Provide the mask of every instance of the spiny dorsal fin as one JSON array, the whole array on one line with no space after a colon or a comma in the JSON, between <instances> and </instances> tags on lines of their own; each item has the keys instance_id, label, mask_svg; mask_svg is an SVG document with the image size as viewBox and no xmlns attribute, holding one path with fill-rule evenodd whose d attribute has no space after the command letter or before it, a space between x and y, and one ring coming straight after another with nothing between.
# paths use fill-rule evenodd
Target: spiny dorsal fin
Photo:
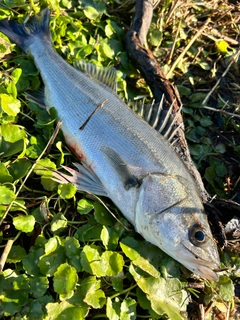
<instances>
[{"instance_id":1,"label":"spiny dorsal fin","mask_svg":"<svg viewBox=\"0 0 240 320\"><path fill-rule=\"evenodd\" d=\"M183 125L175 126L179 115L182 109L182 105L176 114L172 113L174 103L172 103L168 110L163 109L164 95L159 103L154 103L154 101L150 104L146 104L144 100L143 101L139 101L132 105L130 107L140 116L151 126L167 139L171 144L175 142L175 137L177 136L177 132L181 129Z\"/></svg>"},{"instance_id":2,"label":"spiny dorsal fin","mask_svg":"<svg viewBox=\"0 0 240 320\"><path fill-rule=\"evenodd\" d=\"M116 73L116 69L112 67L105 67L97 66L91 63L87 62L83 60L79 60L74 62L74 67L85 73L94 81L100 82L106 85L110 88L115 92L117 91Z\"/></svg>"}]
</instances>

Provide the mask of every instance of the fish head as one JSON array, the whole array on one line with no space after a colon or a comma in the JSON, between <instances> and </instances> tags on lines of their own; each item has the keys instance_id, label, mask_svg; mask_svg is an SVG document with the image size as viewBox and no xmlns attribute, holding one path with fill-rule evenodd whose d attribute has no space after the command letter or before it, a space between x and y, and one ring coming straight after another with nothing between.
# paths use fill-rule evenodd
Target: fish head
<instances>
[{"instance_id":1,"label":"fish head","mask_svg":"<svg viewBox=\"0 0 240 320\"><path fill-rule=\"evenodd\" d=\"M194 273L209 280L217 281L218 277L214 270L220 268L220 263L217 245L212 235L206 214L203 207L200 197L193 181L185 179L179 176L175 176L155 173L157 174L149 174L144 178L140 187L138 200L136 206L136 213L135 218L136 230L148 241L154 244Z\"/></svg>"}]
</instances>

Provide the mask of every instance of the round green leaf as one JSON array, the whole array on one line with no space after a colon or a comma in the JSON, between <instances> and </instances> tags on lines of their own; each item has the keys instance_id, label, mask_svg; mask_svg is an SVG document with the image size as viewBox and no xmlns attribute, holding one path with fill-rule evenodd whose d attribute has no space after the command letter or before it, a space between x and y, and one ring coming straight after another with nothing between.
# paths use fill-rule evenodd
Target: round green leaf
<instances>
[{"instance_id":1,"label":"round green leaf","mask_svg":"<svg viewBox=\"0 0 240 320\"><path fill-rule=\"evenodd\" d=\"M86 6L83 10L84 14L87 18L91 20L95 20L99 17L99 13L94 7L90 6Z\"/></svg>"},{"instance_id":2,"label":"round green leaf","mask_svg":"<svg viewBox=\"0 0 240 320\"><path fill-rule=\"evenodd\" d=\"M56 292L61 295L66 296L72 295L73 291L76 287L76 285L78 278L76 270L71 266L67 263L64 263L59 266L57 270L54 274L53 283L55 292Z\"/></svg>"},{"instance_id":3,"label":"round green leaf","mask_svg":"<svg viewBox=\"0 0 240 320\"><path fill-rule=\"evenodd\" d=\"M105 276L106 275L106 271L108 267L104 262L104 264L102 263L99 251L100 248L94 245L85 245L81 253L81 263L85 271L91 274L93 274L99 277Z\"/></svg>"},{"instance_id":4,"label":"round green leaf","mask_svg":"<svg viewBox=\"0 0 240 320\"><path fill-rule=\"evenodd\" d=\"M55 170L56 170L56 166L54 162L47 158L43 159L40 159L37 163L34 169L34 172L39 175L50 176L52 175L52 169Z\"/></svg>"},{"instance_id":5,"label":"round green leaf","mask_svg":"<svg viewBox=\"0 0 240 320\"><path fill-rule=\"evenodd\" d=\"M67 301L62 301L61 303L57 303L57 302L53 303L49 303L46 305L47 313L48 317L46 318L53 320L63 320L67 319L76 320L80 320L85 319L88 313L89 309L89 307L85 304L83 305L79 302L78 306L77 304L72 304Z\"/></svg>"},{"instance_id":6,"label":"round green leaf","mask_svg":"<svg viewBox=\"0 0 240 320\"><path fill-rule=\"evenodd\" d=\"M94 216L97 222L103 225L107 225L110 226L114 225L116 221L112 215L98 202L94 202Z\"/></svg>"},{"instance_id":7,"label":"round green leaf","mask_svg":"<svg viewBox=\"0 0 240 320\"><path fill-rule=\"evenodd\" d=\"M31 162L25 159L19 159L19 160L15 162L9 167L9 171L16 181L17 180L23 178L28 172L31 167Z\"/></svg>"},{"instance_id":8,"label":"round green leaf","mask_svg":"<svg viewBox=\"0 0 240 320\"><path fill-rule=\"evenodd\" d=\"M77 206L77 211L81 214L87 214L94 208L93 204L89 201L85 199L80 199L82 200L78 201Z\"/></svg>"},{"instance_id":9,"label":"round green leaf","mask_svg":"<svg viewBox=\"0 0 240 320\"><path fill-rule=\"evenodd\" d=\"M33 231L35 223L35 219L34 216L30 215L28 216L18 216L13 218L13 223L16 229L26 233Z\"/></svg>"},{"instance_id":10,"label":"round green leaf","mask_svg":"<svg viewBox=\"0 0 240 320\"><path fill-rule=\"evenodd\" d=\"M137 304L135 300L129 297L122 301L120 311L121 309L120 318L120 319L127 320L135 320L136 318L136 308Z\"/></svg>"},{"instance_id":11,"label":"round green leaf","mask_svg":"<svg viewBox=\"0 0 240 320\"><path fill-rule=\"evenodd\" d=\"M11 116L15 116L19 113L20 109L21 106L20 101L9 95L5 94L0 94L1 107L3 111L7 113L7 114Z\"/></svg>"},{"instance_id":12,"label":"round green leaf","mask_svg":"<svg viewBox=\"0 0 240 320\"><path fill-rule=\"evenodd\" d=\"M24 248L18 245L16 246L12 246L10 253L9 253L7 258L7 262L12 263L16 263L21 261L26 257L26 253Z\"/></svg>"},{"instance_id":13,"label":"round green leaf","mask_svg":"<svg viewBox=\"0 0 240 320\"><path fill-rule=\"evenodd\" d=\"M20 126L13 124L4 124L0 126L0 133L3 137L5 141L12 143L16 142L25 138L26 137L26 133L21 126Z\"/></svg>"},{"instance_id":14,"label":"round green leaf","mask_svg":"<svg viewBox=\"0 0 240 320\"><path fill-rule=\"evenodd\" d=\"M58 193L62 198L66 199L70 199L74 197L77 190L77 188L73 185L70 183L66 183L68 184L60 184L58 187Z\"/></svg>"},{"instance_id":15,"label":"round green leaf","mask_svg":"<svg viewBox=\"0 0 240 320\"><path fill-rule=\"evenodd\" d=\"M16 199L16 197L13 191L4 186L0 186L0 204L7 205L11 203L12 201Z\"/></svg>"},{"instance_id":16,"label":"round green leaf","mask_svg":"<svg viewBox=\"0 0 240 320\"><path fill-rule=\"evenodd\" d=\"M51 222L51 229L54 233L58 232L58 233L63 231L67 226L67 222L68 222L64 215L61 213L57 213L59 214L56 214L53 218Z\"/></svg>"},{"instance_id":17,"label":"round green leaf","mask_svg":"<svg viewBox=\"0 0 240 320\"><path fill-rule=\"evenodd\" d=\"M103 266L106 266L107 272L106 270L106 275L111 276L115 276L122 272L124 264L124 260L121 254L117 253L118 252L104 251L101 257L101 261Z\"/></svg>"},{"instance_id":18,"label":"round green leaf","mask_svg":"<svg viewBox=\"0 0 240 320\"><path fill-rule=\"evenodd\" d=\"M96 291L92 291L88 292L84 300L84 302L85 302L89 305L96 309L102 308L105 304L106 300L105 293L100 289Z\"/></svg>"},{"instance_id":19,"label":"round green leaf","mask_svg":"<svg viewBox=\"0 0 240 320\"><path fill-rule=\"evenodd\" d=\"M3 163L0 163L0 183L11 182L13 181L13 178L6 167Z\"/></svg>"},{"instance_id":20,"label":"round green leaf","mask_svg":"<svg viewBox=\"0 0 240 320\"><path fill-rule=\"evenodd\" d=\"M39 277L30 278L30 288L32 295L36 298L38 298L44 295L47 290L49 285L48 278L43 276L37 276Z\"/></svg>"}]
</instances>

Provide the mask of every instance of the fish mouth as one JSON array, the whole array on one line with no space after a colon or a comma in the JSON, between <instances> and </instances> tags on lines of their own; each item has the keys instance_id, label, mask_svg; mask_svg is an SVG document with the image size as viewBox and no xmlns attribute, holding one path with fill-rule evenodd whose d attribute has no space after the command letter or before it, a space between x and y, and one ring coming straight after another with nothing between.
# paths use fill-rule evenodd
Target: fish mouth
<instances>
[{"instance_id":1,"label":"fish mouth","mask_svg":"<svg viewBox=\"0 0 240 320\"><path fill-rule=\"evenodd\" d=\"M218 277L217 273L220 268L220 261L218 255L214 257L211 258L211 261L205 259L191 250L182 243L182 247L183 251L179 250L179 254L177 254L179 260L185 267L201 277L207 279L211 281L218 281ZM191 253L191 256L189 256L189 253Z\"/></svg>"}]
</instances>

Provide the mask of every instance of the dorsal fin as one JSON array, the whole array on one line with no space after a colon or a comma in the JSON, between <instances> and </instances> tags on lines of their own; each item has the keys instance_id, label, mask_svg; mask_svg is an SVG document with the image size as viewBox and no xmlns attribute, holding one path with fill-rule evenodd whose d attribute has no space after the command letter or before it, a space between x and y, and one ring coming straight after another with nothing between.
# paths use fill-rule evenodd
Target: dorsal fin
<instances>
[{"instance_id":1,"label":"dorsal fin","mask_svg":"<svg viewBox=\"0 0 240 320\"><path fill-rule=\"evenodd\" d=\"M182 105L179 109L177 113L173 114L173 107L174 103L172 103L168 109L163 109L164 95L159 103L154 103L154 101L150 104L146 104L144 100L143 101L139 101L130 107L140 116L151 126L167 139L171 144L175 142L175 138L177 135L178 130L182 129L183 124L178 126L176 124L179 115L182 109Z\"/></svg>"},{"instance_id":2,"label":"dorsal fin","mask_svg":"<svg viewBox=\"0 0 240 320\"><path fill-rule=\"evenodd\" d=\"M87 62L83 60L79 60L74 62L74 67L81 71L85 73L94 81L100 82L106 85L110 88L115 92L117 91L116 73L116 69L112 67L105 67L97 66L91 63Z\"/></svg>"}]
</instances>

